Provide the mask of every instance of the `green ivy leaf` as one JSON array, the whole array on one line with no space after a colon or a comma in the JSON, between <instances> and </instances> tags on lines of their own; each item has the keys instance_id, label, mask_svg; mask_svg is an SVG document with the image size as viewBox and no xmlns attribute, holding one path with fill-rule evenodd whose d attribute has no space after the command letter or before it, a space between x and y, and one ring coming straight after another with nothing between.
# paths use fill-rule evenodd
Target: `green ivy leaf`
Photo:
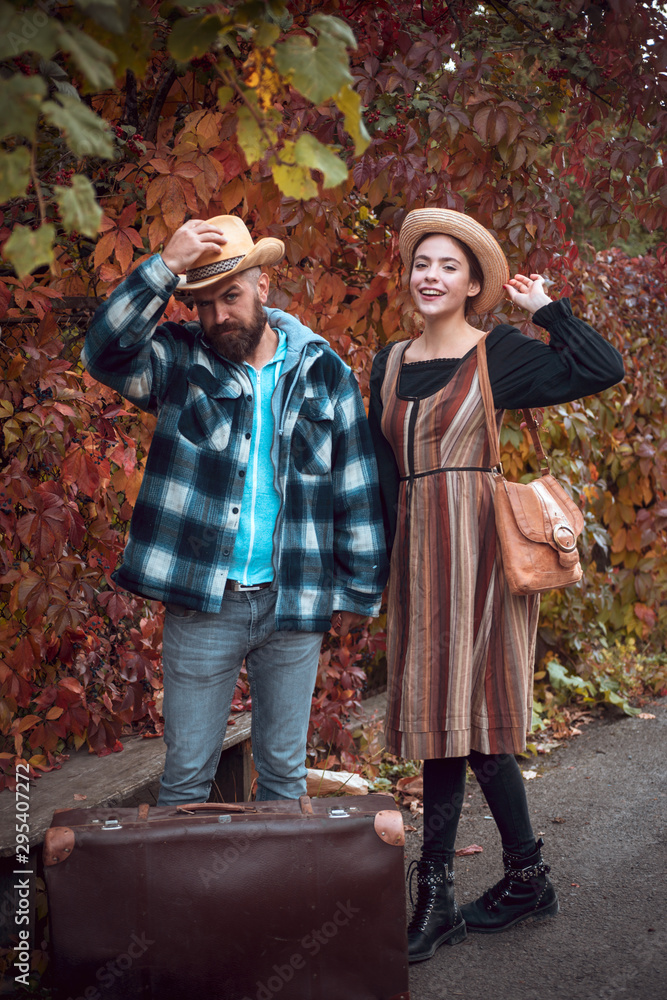
<instances>
[{"instance_id":1,"label":"green ivy leaf","mask_svg":"<svg viewBox=\"0 0 667 1000\"><path fill-rule=\"evenodd\" d=\"M136 9L127 29L120 34L110 33L105 39L105 44L115 57L116 61L115 66L116 77L123 75L128 68L134 73L138 80L144 78L148 63L153 56L153 52L150 45L153 35L148 33L137 14Z\"/></svg>"},{"instance_id":2,"label":"green ivy leaf","mask_svg":"<svg viewBox=\"0 0 667 1000\"><path fill-rule=\"evenodd\" d=\"M77 5L86 15L108 31L115 34L120 34L126 31L129 26L131 18L132 0L76 0Z\"/></svg>"},{"instance_id":3,"label":"green ivy leaf","mask_svg":"<svg viewBox=\"0 0 667 1000\"><path fill-rule=\"evenodd\" d=\"M0 139L13 135L21 135L31 140L34 136L38 117L46 91L45 81L39 76L25 77L17 74L6 80L0 79L0 105L2 112L0 119Z\"/></svg>"},{"instance_id":4,"label":"green ivy leaf","mask_svg":"<svg viewBox=\"0 0 667 1000\"><path fill-rule=\"evenodd\" d=\"M13 266L19 279L24 278L41 265L51 265L54 257L53 246L55 239L55 228L53 224L47 222L35 231L21 225L15 225L12 234L5 244L3 250L3 255Z\"/></svg>"},{"instance_id":5,"label":"green ivy leaf","mask_svg":"<svg viewBox=\"0 0 667 1000\"><path fill-rule=\"evenodd\" d=\"M176 21L169 36L168 47L172 56L179 61L184 62L208 52L216 39L222 26L220 19L217 15L201 14Z\"/></svg>"},{"instance_id":6,"label":"green ivy leaf","mask_svg":"<svg viewBox=\"0 0 667 1000\"><path fill-rule=\"evenodd\" d=\"M232 99L234 95L233 87L228 86L219 87L217 96L219 105L223 110Z\"/></svg>"},{"instance_id":7,"label":"green ivy leaf","mask_svg":"<svg viewBox=\"0 0 667 1000\"><path fill-rule=\"evenodd\" d=\"M350 30L337 19L328 15L314 15L309 22L320 29L317 47L304 35L291 37L275 47L275 63L280 73L289 80L300 93L317 105L339 93L344 87L352 85L353 81L349 69L346 47L351 44L356 47L356 43Z\"/></svg>"},{"instance_id":8,"label":"green ivy leaf","mask_svg":"<svg viewBox=\"0 0 667 1000\"><path fill-rule=\"evenodd\" d=\"M280 26L267 22L262 22L256 30L253 41L257 48L268 48L272 46L280 35Z\"/></svg>"},{"instance_id":9,"label":"green ivy leaf","mask_svg":"<svg viewBox=\"0 0 667 1000\"><path fill-rule=\"evenodd\" d=\"M60 44L61 48L71 56L79 69L94 88L101 90L114 88L115 76L110 67L117 61L116 55L79 29L62 29Z\"/></svg>"},{"instance_id":10,"label":"green ivy leaf","mask_svg":"<svg viewBox=\"0 0 667 1000\"><path fill-rule=\"evenodd\" d=\"M46 14L43 9L15 10L8 2L0 2L0 60L12 58L24 52L36 52L45 59L49 59L58 49L58 37L61 30L61 24Z\"/></svg>"},{"instance_id":11,"label":"green ivy leaf","mask_svg":"<svg viewBox=\"0 0 667 1000\"><path fill-rule=\"evenodd\" d=\"M249 103L255 107L259 119L263 121L263 129L249 107L245 105L240 108L237 117L237 138L249 165L260 160L275 143L277 138L276 126L280 120L279 113L272 109L265 113L259 111L255 94L247 91L246 96Z\"/></svg>"},{"instance_id":12,"label":"green ivy leaf","mask_svg":"<svg viewBox=\"0 0 667 1000\"><path fill-rule=\"evenodd\" d=\"M274 180L282 192L288 197L305 200L316 198L318 191L317 186L312 178L309 167L294 163L279 163L274 160L270 164ZM295 145L287 141L281 151L281 159L288 159L295 158Z\"/></svg>"},{"instance_id":13,"label":"green ivy leaf","mask_svg":"<svg viewBox=\"0 0 667 1000\"><path fill-rule=\"evenodd\" d=\"M59 207L64 226L68 232L76 231L93 238L99 231L103 213L97 201L94 188L89 179L80 175L74 175L71 187L54 186L54 191Z\"/></svg>"},{"instance_id":14,"label":"green ivy leaf","mask_svg":"<svg viewBox=\"0 0 667 1000\"><path fill-rule=\"evenodd\" d=\"M331 15L315 14L309 20L309 24L314 28L322 35L328 35L340 41L347 47L357 49L357 43L353 32L347 23Z\"/></svg>"},{"instance_id":15,"label":"green ivy leaf","mask_svg":"<svg viewBox=\"0 0 667 1000\"><path fill-rule=\"evenodd\" d=\"M304 134L299 137L294 147L294 155L296 163L302 166L321 171L324 176L323 188L332 188L347 180L348 172L346 164L327 146L322 144L313 136L309 134Z\"/></svg>"},{"instance_id":16,"label":"green ivy leaf","mask_svg":"<svg viewBox=\"0 0 667 1000\"><path fill-rule=\"evenodd\" d=\"M16 197L20 197L25 194L30 178L30 154L27 148L21 147L12 152L0 151L0 203Z\"/></svg>"},{"instance_id":17,"label":"green ivy leaf","mask_svg":"<svg viewBox=\"0 0 667 1000\"><path fill-rule=\"evenodd\" d=\"M43 104L43 111L46 119L63 132L68 146L79 157L92 155L111 160L115 158L115 151L111 132L107 123L79 100L66 95L59 95L57 101L48 101Z\"/></svg>"},{"instance_id":18,"label":"green ivy leaf","mask_svg":"<svg viewBox=\"0 0 667 1000\"><path fill-rule=\"evenodd\" d=\"M352 138L355 145L355 155L359 156L367 149L370 143L370 137L367 131L361 115L361 97L349 86L345 86L334 98L336 105L345 117L345 129Z\"/></svg>"}]
</instances>

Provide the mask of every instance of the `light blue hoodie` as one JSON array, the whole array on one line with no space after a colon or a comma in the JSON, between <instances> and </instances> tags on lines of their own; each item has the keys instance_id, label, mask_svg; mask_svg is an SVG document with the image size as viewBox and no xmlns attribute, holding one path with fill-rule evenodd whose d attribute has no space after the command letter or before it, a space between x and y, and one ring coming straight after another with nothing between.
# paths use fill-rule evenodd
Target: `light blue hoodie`
<instances>
[{"instance_id":1,"label":"light blue hoodie","mask_svg":"<svg viewBox=\"0 0 667 1000\"><path fill-rule=\"evenodd\" d=\"M305 344L320 338L289 314L277 309L266 309L268 324L278 333L279 341L274 357L258 371L249 362L244 363L253 389L254 401L250 455L240 511L238 530L229 569L229 578L250 585L272 581L275 575L273 561L274 532L280 509L280 496L275 485L275 473L271 459L271 450L275 435L275 422L272 407L272 400L288 350L287 335L289 331L291 341L300 341L301 353Z\"/></svg>"}]
</instances>

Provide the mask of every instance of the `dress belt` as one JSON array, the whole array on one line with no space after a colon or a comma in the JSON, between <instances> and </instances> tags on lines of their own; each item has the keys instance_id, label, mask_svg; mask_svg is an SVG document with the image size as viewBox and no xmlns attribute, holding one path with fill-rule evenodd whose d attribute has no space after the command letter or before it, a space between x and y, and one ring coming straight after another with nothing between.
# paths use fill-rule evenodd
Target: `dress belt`
<instances>
[{"instance_id":1,"label":"dress belt","mask_svg":"<svg viewBox=\"0 0 667 1000\"><path fill-rule=\"evenodd\" d=\"M244 585L237 581L228 578L225 585L225 589L234 592L240 592L257 591L265 589L271 586L271 582L264 582L253 585Z\"/></svg>"},{"instance_id":2,"label":"dress belt","mask_svg":"<svg viewBox=\"0 0 667 1000\"><path fill-rule=\"evenodd\" d=\"M414 473L410 475L400 477L400 481L408 481L436 474L447 471L468 471L492 473L494 470L490 467L441 467L441 468L419 473Z\"/></svg>"}]
</instances>

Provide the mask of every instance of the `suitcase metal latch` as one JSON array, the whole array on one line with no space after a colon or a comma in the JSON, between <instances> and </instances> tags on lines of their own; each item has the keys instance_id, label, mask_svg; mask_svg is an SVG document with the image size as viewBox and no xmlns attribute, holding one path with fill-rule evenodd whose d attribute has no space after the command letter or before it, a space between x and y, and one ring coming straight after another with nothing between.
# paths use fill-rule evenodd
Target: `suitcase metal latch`
<instances>
[{"instance_id":1,"label":"suitcase metal latch","mask_svg":"<svg viewBox=\"0 0 667 1000\"><path fill-rule=\"evenodd\" d=\"M350 813L348 809L340 807L328 807L328 814L330 818L345 818L349 817Z\"/></svg>"},{"instance_id":2,"label":"suitcase metal latch","mask_svg":"<svg viewBox=\"0 0 667 1000\"><path fill-rule=\"evenodd\" d=\"M102 828L104 830L121 829L122 827L117 818L106 819Z\"/></svg>"}]
</instances>

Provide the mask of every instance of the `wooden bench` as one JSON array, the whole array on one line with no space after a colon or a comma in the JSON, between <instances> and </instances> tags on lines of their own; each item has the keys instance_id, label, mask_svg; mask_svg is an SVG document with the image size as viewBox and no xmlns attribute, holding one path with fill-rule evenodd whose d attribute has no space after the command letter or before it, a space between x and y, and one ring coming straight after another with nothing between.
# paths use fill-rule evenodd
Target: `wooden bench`
<instances>
[{"instance_id":1,"label":"wooden bench","mask_svg":"<svg viewBox=\"0 0 667 1000\"><path fill-rule=\"evenodd\" d=\"M30 786L29 836L31 849L41 844L56 809L104 806L130 806L142 803L156 804L166 751L162 738L145 739L137 736L123 738L123 751L102 757L90 754L84 749L72 753L59 770L46 773ZM211 800L244 801L249 799L253 774L250 737L251 713L245 712L233 716L228 726L211 796ZM15 854L15 822L14 795L5 789L0 798L0 858L7 858ZM74 795L86 797L78 800Z\"/></svg>"},{"instance_id":2,"label":"wooden bench","mask_svg":"<svg viewBox=\"0 0 667 1000\"><path fill-rule=\"evenodd\" d=\"M90 754L84 749L72 753L59 770L48 772L30 786L29 834L31 850L41 845L56 809L105 806L133 806L143 803L156 804L166 751L162 738L147 739L134 736L123 738L123 751L102 757ZM214 801L249 801L254 773L251 752L251 712L244 712L232 715L228 725L210 799ZM16 814L14 795L6 790L0 794L0 872L9 865L15 852L15 830ZM386 693L363 700L360 719L383 718L386 706ZM74 799L75 795L86 796L82 799Z\"/></svg>"}]
</instances>

